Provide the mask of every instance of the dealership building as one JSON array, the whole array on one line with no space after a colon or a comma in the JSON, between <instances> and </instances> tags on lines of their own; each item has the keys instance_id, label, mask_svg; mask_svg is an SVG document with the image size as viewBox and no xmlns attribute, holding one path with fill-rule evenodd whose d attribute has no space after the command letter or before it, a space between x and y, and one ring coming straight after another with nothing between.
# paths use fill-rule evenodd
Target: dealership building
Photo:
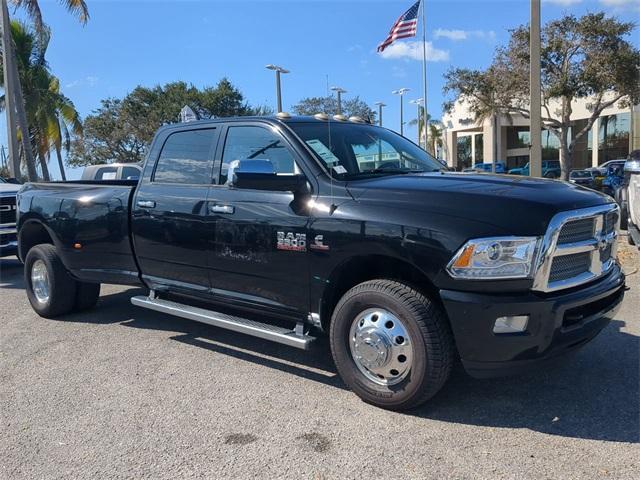
<instances>
[{"instance_id":1,"label":"dealership building","mask_svg":"<svg viewBox=\"0 0 640 480\"><path fill-rule=\"evenodd\" d=\"M448 165L458 170L470 167L477 163L490 163L495 158L506 164L508 169L524 166L529 161L530 127L529 119L520 114L498 115L477 123L464 101L456 101L451 112L443 116L444 137L442 157L447 161ZM574 146L572 168L579 169L597 166L609 160L625 158L631 150L640 148L640 106L621 108L614 104L603 111L592 127ZM588 109L591 100L587 98L573 102L570 133L581 130L586 125L591 113ZM542 130L542 160L559 160L559 141L555 134L547 130ZM554 110L558 108L550 104L548 111L543 107L543 116L555 115Z\"/></svg>"}]
</instances>

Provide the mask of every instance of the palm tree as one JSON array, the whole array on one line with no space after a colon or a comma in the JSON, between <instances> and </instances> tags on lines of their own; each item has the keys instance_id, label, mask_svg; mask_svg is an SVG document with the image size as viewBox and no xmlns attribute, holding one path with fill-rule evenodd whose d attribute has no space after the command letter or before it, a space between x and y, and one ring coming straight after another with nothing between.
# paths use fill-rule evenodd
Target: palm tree
<instances>
[{"instance_id":1,"label":"palm tree","mask_svg":"<svg viewBox=\"0 0 640 480\"><path fill-rule=\"evenodd\" d=\"M33 21L37 31L41 32L45 27L42 17L41 11L38 0L8 0L17 7L25 8L29 16ZM72 14L76 16L83 25L87 23L89 16L88 8L84 0L59 0L60 3Z\"/></svg>"},{"instance_id":2,"label":"palm tree","mask_svg":"<svg viewBox=\"0 0 640 480\"><path fill-rule=\"evenodd\" d=\"M443 127L440 121L435 120L429 122L428 140L428 144L427 151L437 158L438 147L442 147L443 143L443 136L442 138Z\"/></svg>"},{"instance_id":3,"label":"palm tree","mask_svg":"<svg viewBox=\"0 0 640 480\"><path fill-rule=\"evenodd\" d=\"M9 103L15 108L17 128L11 121L7 124L9 141L18 137L22 138L23 154L26 162L30 180L36 180L35 166L33 160L32 147L27 140L26 134L29 130L26 116L24 100L16 66L10 63L10 71L6 72L4 80L5 90L9 95L9 99L14 101ZM32 19L39 35L46 31L38 0L10 0L13 5L24 8ZM88 8L84 0L59 0L69 12L77 16L82 24L86 23L89 17ZM3 54L14 58L13 46L7 34L2 36L2 46ZM3 19L3 29L9 25L9 15L7 5L7 0L0 0L0 6ZM20 172L13 172L17 175Z\"/></svg>"},{"instance_id":4,"label":"palm tree","mask_svg":"<svg viewBox=\"0 0 640 480\"><path fill-rule=\"evenodd\" d=\"M82 134L82 128L78 114L70 100L60 92L59 80L49 72L45 57L50 35L46 27L41 33L28 29L25 25L14 21L12 25L12 36L15 47L16 60L25 104L26 116L29 126L28 135L41 167L42 175L45 180L50 180L48 165L51 150L55 148L62 178L66 179L61 154L62 148L68 149L70 128L75 134ZM30 179L34 176L35 165L31 166L27 163Z\"/></svg>"}]
</instances>

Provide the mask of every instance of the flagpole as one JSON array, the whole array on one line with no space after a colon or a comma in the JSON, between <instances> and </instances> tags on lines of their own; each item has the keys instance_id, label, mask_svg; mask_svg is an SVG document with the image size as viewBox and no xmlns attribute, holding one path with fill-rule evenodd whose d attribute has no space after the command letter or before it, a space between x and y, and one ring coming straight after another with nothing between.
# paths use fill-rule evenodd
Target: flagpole
<instances>
[{"instance_id":1,"label":"flagpole","mask_svg":"<svg viewBox=\"0 0 640 480\"><path fill-rule=\"evenodd\" d=\"M423 36L422 47L422 69L423 91L424 106L423 111L424 118L423 122L423 126L425 135L424 145L424 149L426 152L428 143L427 134L428 130L427 123L428 116L427 115L427 75L426 62L427 58L426 53L426 33L425 10L425 6L426 0L421 0L422 31Z\"/></svg>"}]
</instances>

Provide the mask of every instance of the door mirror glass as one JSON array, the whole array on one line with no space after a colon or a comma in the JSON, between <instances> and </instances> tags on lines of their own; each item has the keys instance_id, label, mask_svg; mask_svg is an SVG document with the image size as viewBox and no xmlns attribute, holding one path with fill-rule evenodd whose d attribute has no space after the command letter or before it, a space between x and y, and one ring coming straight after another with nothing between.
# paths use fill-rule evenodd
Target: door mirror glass
<instances>
[{"instance_id":1,"label":"door mirror glass","mask_svg":"<svg viewBox=\"0 0 640 480\"><path fill-rule=\"evenodd\" d=\"M236 188L247 189L296 192L304 182L304 176L297 174L277 174L271 161L266 159L249 159L245 160L235 160L229 163L228 175L232 180L232 186Z\"/></svg>"}]
</instances>

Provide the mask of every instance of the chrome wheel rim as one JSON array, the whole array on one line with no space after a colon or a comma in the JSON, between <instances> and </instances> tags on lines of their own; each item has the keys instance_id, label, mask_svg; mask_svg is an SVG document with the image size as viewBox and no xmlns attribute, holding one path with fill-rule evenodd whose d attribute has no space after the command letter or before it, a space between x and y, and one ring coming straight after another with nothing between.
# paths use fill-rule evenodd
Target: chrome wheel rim
<instances>
[{"instance_id":1,"label":"chrome wheel rim","mask_svg":"<svg viewBox=\"0 0 640 480\"><path fill-rule=\"evenodd\" d=\"M376 384L390 386L398 383L405 379L411 370L413 355L412 343L408 330L401 320L389 311L378 308L368 309L357 315L352 324L349 335L349 344L352 357L357 367L364 376Z\"/></svg>"},{"instance_id":2,"label":"chrome wheel rim","mask_svg":"<svg viewBox=\"0 0 640 480\"><path fill-rule=\"evenodd\" d=\"M50 292L50 287L48 273L46 265L43 260L38 259L33 263L31 270L31 283L33 292L36 298L39 303L45 303L49 300Z\"/></svg>"}]
</instances>

